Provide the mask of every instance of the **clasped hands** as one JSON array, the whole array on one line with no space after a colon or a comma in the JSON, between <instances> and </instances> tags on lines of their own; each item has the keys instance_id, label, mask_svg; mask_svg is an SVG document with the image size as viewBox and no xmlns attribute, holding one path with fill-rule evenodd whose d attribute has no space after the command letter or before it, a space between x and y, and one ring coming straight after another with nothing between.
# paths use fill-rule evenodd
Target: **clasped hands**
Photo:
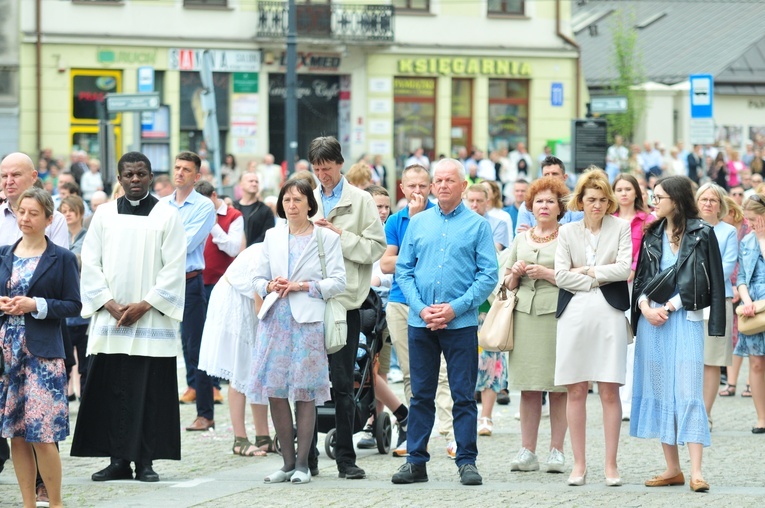
<instances>
[{"instance_id":1,"label":"clasped hands","mask_svg":"<svg viewBox=\"0 0 765 508\"><path fill-rule=\"evenodd\" d=\"M290 281L286 278L278 276L267 284L267 293L277 292L280 298L284 298L291 292L296 292L300 291L299 283Z\"/></svg>"},{"instance_id":2,"label":"clasped hands","mask_svg":"<svg viewBox=\"0 0 765 508\"><path fill-rule=\"evenodd\" d=\"M147 312L151 309L151 305L144 301L123 305L119 304L112 299L107 302L104 307L109 313L113 317L117 320L117 327L128 327L134 324Z\"/></svg>"},{"instance_id":3,"label":"clasped hands","mask_svg":"<svg viewBox=\"0 0 765 508\"><path fill-rule=\"evenodd\" d=\"M25 296L18 296L12 297L4 296L0 298L0 310L9 315L22 315L28 313L37 311L36 301L32 298Z\"/></svg>"},{"instance_id":4,"label":"clasped hands","mask_svg":"<svg viewBox=\"0 0 765 508\"><path fill-rule=\"evenodd\" d=\"M640 306L642 314L648 321L648 322L654 326L662 326L668 319L668 313L664 306L658 307L652 307L647 299ZM667 302L665 305L672 311L676 310L671 303Z\"/></svg>"},{"instance_id":5,"label":"clasped hands","mask_svg":"<svg viewBox=\"0 0 765 508\"><path fill-rule=\"evenodd\" d=\"M527 276L531 279L536 280L545 278L549 269L533 263L527 263L523 260L519 260L514 263L511 268L511 272L518 280L524 276Z\"/></svg>"},{"instance_id":6,"label":"clasped hands","mask_svg":"<svg viewBox=\"0 0 765 508\"><path fill-rule=\"evenodd\" d=\"M455 313L452 307L449 303L444 303L440 304L434 304L425 308L420 312L420 316L425 322L427 328L433 331L447 328L448 323L456 317Z\"/></svg>"}]
</instances>

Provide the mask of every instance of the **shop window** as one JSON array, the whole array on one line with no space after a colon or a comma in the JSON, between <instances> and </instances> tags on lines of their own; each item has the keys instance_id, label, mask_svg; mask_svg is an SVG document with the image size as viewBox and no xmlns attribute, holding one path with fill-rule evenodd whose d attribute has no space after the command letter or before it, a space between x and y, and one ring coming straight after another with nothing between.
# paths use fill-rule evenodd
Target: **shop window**
<instances>
[{"instance_id":1,"label":"shop window","mask_svg":"<svg viewBox=\"0 0 765 508\"><path fill-rule=\"evenodd\" d=\"M0 100L13 98L17 95L16 91L17 87L17 70L14 68L0 68Z\"/></svg>"},{"instance_id":2,"label":"shop window","mask_svg":"<svg viewBox=\"0 0 765 508\"><path fill-rule=\"evenodd\" d=\"M418 148L422 147L430 160L435 158L435 125L436 103L436 80L431 78L419 78L397 77L394 80L394 150L399 169L403 169L403 165L407 157Z\"/></svg>"},{"instance_id":3,"label":"shop window","mask_svg":"<svg viewBox=\"0 0 765 508\"><path fill-rule=\"evenodd\" d=\"M459 78L452 79L451 128L451 152L452 156L457 156L459 149L463 147L469 150L472 146L472 119L473 113L472 109L473 89L473 79Z\"/></svg>"},{"instance_id":4,"label":"shop window","mask_svg":"<svg viewBox=\"0 0 765 508\"><path fill-rule=\"evenodd\" d=\"M529 80L513 80L491 79L489 83L489 150L506 149L512 150L519 141L528 144L529 92Z\"/></svg>"},{"instance_id":5,"label":"shop window","mask_svg":"<svg viewBox=\"0 0 765 508\"><path fill-rule=\"evenodd\" d=\"M488 15L524 15L524 0L488 0Z\"/></svg>"},{"instance_id":6,"label":"shop window","mask_svg":"<svg viewBox=\"0 0 765 508\"><path fill-rule=\"evenodd\" d=\"M106 93L122 93L122 71L110 70L76 70L71 71L71 88L72 92L71 119L71 124L97 124L99 118L101 105L105 100ZM113 112L109 119L119 124L121 115Z\"/></svg>"},{"instance_id":7,"label":"shop window","mask_svg":"<svg viewBox=\"0 0 765 508\"><path fill-rule=\"evenodd\" d=\"M410 11L429 12L431 7L429 6L430 0L393 0L393 4L396 10L406 11Z\"/></svg>"}]
</instances>

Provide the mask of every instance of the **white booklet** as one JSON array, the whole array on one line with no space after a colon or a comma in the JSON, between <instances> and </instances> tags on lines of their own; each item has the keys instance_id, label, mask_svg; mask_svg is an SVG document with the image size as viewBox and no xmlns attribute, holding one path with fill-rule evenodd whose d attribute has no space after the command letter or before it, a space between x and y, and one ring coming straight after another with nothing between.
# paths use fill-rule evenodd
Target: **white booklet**
<instances>
[{"instance_id":1,"label":"white booklet","mask_svg":"<svg viewBox=\"0 0 765 508\"><path fill-rule=\"evenodd\" d=\"M268 311L273 305L278 298L278 293L275 291L270 292L263 301L263 303L257 316L261 321Z\"/></svg>"}]
</instances>

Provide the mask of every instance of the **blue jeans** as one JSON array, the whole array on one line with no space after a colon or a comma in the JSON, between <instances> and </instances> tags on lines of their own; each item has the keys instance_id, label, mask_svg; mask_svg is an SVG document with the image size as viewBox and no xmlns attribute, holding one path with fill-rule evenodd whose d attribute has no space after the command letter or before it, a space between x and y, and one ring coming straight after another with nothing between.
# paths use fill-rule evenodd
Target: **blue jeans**
<instances>
[{"instance_id":1,"label":"blue jeans","mask_svg":"<svg viewBox=\"0 0 765 508\"><path fill-rule=\"evenodd\" d=\"M424 328L408 326L410 371L412 394L407 432L408 462L415 464L424 464L431 458L426 450L435 419L435 398L438 381L441 353L443 352L447 365L447 372L453 404L454 433L457 444L456 465L475 464L477 453L477 409L474 393L477 379L478 359L477 326L451 330L447 329L434 331Z\"/></svg>"}]
</instances>

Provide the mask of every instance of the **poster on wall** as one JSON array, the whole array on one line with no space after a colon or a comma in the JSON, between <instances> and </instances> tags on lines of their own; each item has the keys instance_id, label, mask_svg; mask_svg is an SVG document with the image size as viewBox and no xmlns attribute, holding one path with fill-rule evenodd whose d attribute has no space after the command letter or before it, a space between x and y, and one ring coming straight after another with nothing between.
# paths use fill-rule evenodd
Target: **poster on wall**
<instances>
[{"instance_id":1,"label":"poster on wall","mask_svg":"<svg viewBox=\"0 0 765 508\"><path fill-rule=\"evenodd\" d=\"M753 143L755 148L760 150L765 149L765 126L749 126L749 138Z\"/></svg>"},{"instance_id":2,"label":"poster on wall","mask_svg":"<svg viewBox=\"0 0 765 508\"><path fill-rule=\"evenodd\" d=\"M715 141L717 146L723 146L727 145L735 149L740 148L743 144L743 127L739 125L735 126L723 125L717 125L716 130Z\"/></svg>"}]
</instances>

